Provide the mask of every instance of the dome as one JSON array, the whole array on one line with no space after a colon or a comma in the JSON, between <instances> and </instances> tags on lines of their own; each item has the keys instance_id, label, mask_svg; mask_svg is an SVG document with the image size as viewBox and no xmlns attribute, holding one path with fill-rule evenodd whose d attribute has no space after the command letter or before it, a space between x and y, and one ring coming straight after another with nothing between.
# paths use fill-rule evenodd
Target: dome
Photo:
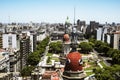
<instances>
[{"instance_id":1,"label":"dome","mask_svg":"<svg viewBox=\"0 0 120 80\"><path fill-rule=\"evenodd\" d=\"M64 39L65 41L69 41L69 35L68 34L64 34Z\"/></svg>"},{"instance_id":2,"label":"dome","mask_svg":"<svg viewBox=\"0 0 120 80\"><path fill-rule=\"evenodd\" d=\"M69 53L66 57L67 59L66 63L65 68L66 71L81 71L82 69L82 57L80 53L76 51L77 52L73 52Z\"/></svg>"}]
</instances>

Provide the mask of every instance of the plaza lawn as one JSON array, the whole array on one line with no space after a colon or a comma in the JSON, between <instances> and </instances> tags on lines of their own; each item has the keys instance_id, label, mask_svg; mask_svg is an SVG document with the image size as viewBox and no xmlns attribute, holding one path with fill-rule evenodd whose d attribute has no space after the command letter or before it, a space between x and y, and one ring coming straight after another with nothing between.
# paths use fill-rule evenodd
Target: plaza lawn
<instances>
[{"instance_id":1,"label":"plaza lawn","mask_svg":"<svg viewBox=\"0 0 120 80\"><path fill-rule=\"evenodd\" d=\"M59 58L55 57L51 57L51 60L55 60L55 62L59 62L60 61Z\"/></svg>"},{"instance_id":2,"label":"plaza lawn","mask_svg":"<svg viewBox=\"0 0 120 80\"><path fill-rule=\"evenodd\" d=\"M86 72L87 76L89 76L95 73L91 72Z\"/></svg>"},{"instance_id":3,"label":"plaza lawn","mask_svg":"<svg viewBox=\"0 0 120 80\"><path fill-rule=\"evenodd\" d=\"M107 65L102 61L100 61L100 63L103 67L104 69Z\"/></svg>"},{"instance_id":4,"label":"plaza lawn","mask_svg":"<svg viewBox=\"0 0 120 80\"><path fill-rule=\"evenodd\" d=\"M47 53L47 57L48 55L49 57L53 55L52 53Z\"/></svg>"},{"instance_id":5,"label":"plaza lawn","mask_svg":"<svg viewBox=\"0 0 120 80\"><path fill-rule=\"evenodd\" d=\"M46 64L49 65L53 64L52 63L52 61L50 61Z\"/></svg>"},{"instance_id":6,"label":"plaza lawn","mask_svg":"<svg viewBox=\"0 0 120 80\"><path fill-rule=\"evenodd\" d=\"M90 66L90 67L83 69L86 71L87 70L91 70L96 69L101 67L98 66Z\"/></svg>"},{"instance_id":7,"label":"plaza lawn","mask_svg":"<svg viewBox=\"0 0 120 80\"><path fill-rule=\"evenodd\" d=\"M96 62L86 62L89 66L90 67L84 68L85 72L87 70L94 70L92 69L101 68L99 66L94 63Z\"/></svg>"},{"instance_id":8,"label":"plaza lawn","mask_svg":"<svg viewBox=\"0 0 120 80\"><path fill-rule=\"evenodd\" d=\"M94 71L93 73L94 69L101 68L99 66L94 63L96 62L86 62L89 66L85 68L84 69L87 75L88 76L94 74Z\"/></svg>"},{"instance_id":9,"label":"plaza lawn","mask_svg":"<svg viewBox=\"0 0 120 80\"><path fill-rule=\"evenodd\" d=\"M55 62L59 62L60 61L58 57L53 57L53 54L51 53L47 53L48 58L49 56L49 61L48 59L47 64L52 64L52 60L55 60Z\"/></svg>"}]
</instances>

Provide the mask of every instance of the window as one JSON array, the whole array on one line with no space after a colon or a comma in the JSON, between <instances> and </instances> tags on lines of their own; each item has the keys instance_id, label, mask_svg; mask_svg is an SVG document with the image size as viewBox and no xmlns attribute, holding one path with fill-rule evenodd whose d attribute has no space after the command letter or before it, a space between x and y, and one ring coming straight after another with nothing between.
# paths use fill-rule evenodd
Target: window
<instances>
[{"instance_id":1,"label":"window","mask_svg":"<svg viewBox=\"0 0 120 80\"><path fill-rule=\"evenodd\" d=\"M12 36L9 36L8 39L8 45L11 46L12 44Z\"/></svg>"}]
</instances>

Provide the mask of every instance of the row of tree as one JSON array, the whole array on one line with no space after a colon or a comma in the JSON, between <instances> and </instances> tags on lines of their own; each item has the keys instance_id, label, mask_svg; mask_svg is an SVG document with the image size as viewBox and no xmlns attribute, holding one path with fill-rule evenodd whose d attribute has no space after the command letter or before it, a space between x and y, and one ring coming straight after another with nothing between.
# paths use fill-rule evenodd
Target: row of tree
<instances>
[{"instance_id":1,"label":"row of tree","mask_svg":"<svg viewBox=\"0 0 120 80\"><path fill-rule=\"evenodd\" d=\"M119 80L120 78L120 65L114 65L111 67L106 67L103 69L104 68L100 69L102 68L98 68L94 70L93 70L95 74L95 78L98 80Z\"/></svg>"},{"instance_id":2,"label":"row of tree","mask_svg":"<svg viewBox=\"0 0 120 80\"><path fill-rule=\"evenodd\" d=\"M98 52L103 54L103 56L111 57L112 59L113 64L120 64L120 50L115 49L111 48L108 44L101 41L97 41L94 39L90 39L88 40L92 43L94 43L94 49Z\"/></svg>"},{"instance_id":3,"label":"row of tree","mask_svg":"<svg viewBox=\"0 0 120 80\"><path fill-rule=\"evenodd\" d=\"M81 48L81 51L84 53L88 53L94 49L98 52L101 53L102 53L103 56L111 57L112 59L112 63L115 64L120 64L120 50L115 49L111 48L110 47L107 43L100 41L94 40L96 39L91 38L90 40L89 38L89 42L83 42L79 44L79 48Z\"/></svg>"},{"instance_id":4,"label":"row of tree","mask_svg":"<svg viewBox=\"0 0 120 80\"><path fill-rule=\"evenodd\" d=\"M93 50L93 46L91 45L94 45L90 42L82 42L79 44L79 48L81 48L81 52L86 53L88 53Z\"/></svg>"},{"instance_id":5,"label":"row of tree","mask_svg":"<svg viewBox=\"0 0 120 80\"><path fill-rule=\"evenodd\" d=\"M41 58L41 57L46 49L47 44L48 46L49 41L49 37L46 37L45 39L38 43L37 48L37 50L30 54L29 55L27 59L27 61L28 65L32 65L33 66L37 65Z\"/></svg>"},{"instance_id":6,"label":"row of tree","mask_svg":"<svg viewBox=\"0 0 120 80\"><path fill-rule=\"evenodd\" d=\"M23 69L21 72L21 75L24 76L30 76L32 71L32 69L33 71L35 67L39 62L41 58L41 57L43 54L45 50L47 45L48 45L49 41L49 37L46 37L45 39L40 42L37 43L37 50L29 54L27 58L27 66L24 68Z\"/></svg>"},{"instance_id":7,"label":"row of tree","mask_svg":"<svg viewBox=\"0 0 120 80\"><path fill-rule=\"evenodd\" d=\"M50 49L49 50L50 53L54 53L57 54L62 52L62 42L60 41L56 41L58 42L51 42L49 45Z\"/></svg>"},{"instance_id":8,"label":"row of tree","mask_svg":"<svg viewBox=\"0 0 120 80\"><path fill-rule=\"evenodd\" d=\"M115 49L111 48L110 47L108 44L101 41L98 41L92 38L88 40L90 41L88 42L83 42L79 44L79 47L82 49L80 50L86 52L84 53L89 53L89 51L92 51L94 49L98 52L103 54L103 56L107 56L112 58L112 60L113 64L117 64L118 65L114 65L110 67L106 67L101 69L102 68L98 68L93 70L95 74L95 78L98 80L119 80L120 78L120 64L119 66L120 62L120 50Z\"/></svg>"},{"instance_id":9,"label":"row of tree","mask_svg":"<svg viewBox=\"0 0 120 80\"><path fill-rule=\"evenodd\" d=\"M82 42L79 44L79 48L81 48L81 52L86 53L88 53L93 50L93 48L90 44L90 42Z\"/></svg>"}]
</instances>

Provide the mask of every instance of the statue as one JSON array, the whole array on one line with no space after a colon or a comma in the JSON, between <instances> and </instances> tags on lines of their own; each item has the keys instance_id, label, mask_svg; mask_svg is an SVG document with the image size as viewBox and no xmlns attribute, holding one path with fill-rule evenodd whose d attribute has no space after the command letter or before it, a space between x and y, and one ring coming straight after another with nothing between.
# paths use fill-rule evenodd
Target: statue
<instances>
[{"instance_id":1,"label":"statue","mask_svg":"<svg viewBox=\"0 0 120 80\"><path fill-rule=\"evenodd\" d=\"M65 22L65 34L69 33L68 32L68 28L70 25L69 18L68 16Z\"/></svg>"}]
</instances>

